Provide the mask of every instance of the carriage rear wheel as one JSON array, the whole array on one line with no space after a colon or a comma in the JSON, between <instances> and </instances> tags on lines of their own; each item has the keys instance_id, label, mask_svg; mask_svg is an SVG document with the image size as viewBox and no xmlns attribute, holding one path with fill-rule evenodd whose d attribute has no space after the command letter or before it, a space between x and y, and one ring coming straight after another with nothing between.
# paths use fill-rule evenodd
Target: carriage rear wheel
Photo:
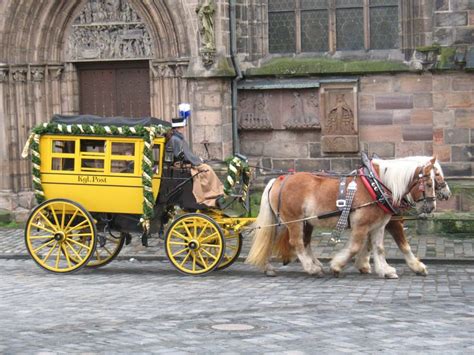
<instances>
[{"instance_id":1,"label":"carriage rear wheel","mask_svg":"<svg viewBox=\"0 0 474 355\"><path fill-rule=\"evenodd\" d=\"M86 264L94 253L96 244L96 229L94 221L89 212L79 204L65 199L53 199L44 202L36 207L31 213L26 225L25 234L25 241L28 252L39 266L49 271L59 273L66 273L78 270Z\"/></svg>"},{"instance_id":2,"label":"carriage rear wheel","mask_svg":"<svg viewBox=\"0 0 474 355\"><path fill-rule=\"evenodd\" d=\"M198 213L189 213L181 216L171 223L166 233L165 239L166 251L167 255L173 266L183 273L193 275L203 275L217 268L223 257L225 250L225 243L223 233L218 224L211 217Z\"/></svg>"}]
</instances>

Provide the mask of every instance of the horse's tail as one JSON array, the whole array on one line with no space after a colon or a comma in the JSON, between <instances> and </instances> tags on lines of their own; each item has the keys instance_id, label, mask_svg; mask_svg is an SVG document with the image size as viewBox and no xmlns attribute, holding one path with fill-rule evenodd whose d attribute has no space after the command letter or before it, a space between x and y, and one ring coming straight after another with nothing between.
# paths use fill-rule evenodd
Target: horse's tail
<instances>
[{"instance_id":1,"label":"horse's tail","mask_svg":"<svg viewBox=\"0 0 474 355\"><path fill-rule=\"evenodd\" d=\"M254 226L256 228L249 253L245 263L252 264L263 269L271 256L276 229L275 225L276 219L270 204L269 197L269 193L276 179L272 179L265 188L262 195L259 213Z\"/></svg>"}]
</instances>

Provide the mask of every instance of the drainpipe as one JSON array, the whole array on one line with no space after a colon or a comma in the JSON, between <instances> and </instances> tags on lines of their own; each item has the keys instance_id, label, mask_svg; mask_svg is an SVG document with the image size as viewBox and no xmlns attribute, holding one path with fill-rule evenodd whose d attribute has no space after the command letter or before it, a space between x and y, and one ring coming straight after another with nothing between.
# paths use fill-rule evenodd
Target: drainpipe
<instances>
[{"instance_id":1,"label":"drainpipe","mask_svg":"<svg viewBox=\"0 0 474 355\"><path fill-rule=\"evenodd\" d=\"M240 152L240 149L238 133L237 105L237 96L238 92L237 87L237 83L243 78L236 56L237 47L236 32L236 0L230 0L229 28L230 32L230 53L232 62L236 75L232 80L231 87L231 96L232 118L232 127L233 149L233 153L234 155Z\"/></svg>"}]
</instances>

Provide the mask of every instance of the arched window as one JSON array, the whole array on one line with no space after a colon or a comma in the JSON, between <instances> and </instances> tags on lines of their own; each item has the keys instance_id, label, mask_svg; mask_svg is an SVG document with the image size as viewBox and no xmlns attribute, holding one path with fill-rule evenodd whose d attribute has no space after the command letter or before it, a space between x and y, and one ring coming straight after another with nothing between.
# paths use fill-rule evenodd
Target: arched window
<instances>
[{"instance_id":1,"label":"arched window","mask_svg":"<svg viewBox=\"0 0 474 355\"><path fill-rule=\"evenodd\" d=\"M399 0L268 0L269 53L284 53L321 52L343 50L394 49L399 47Z\"/></svg>"}]
</instances>

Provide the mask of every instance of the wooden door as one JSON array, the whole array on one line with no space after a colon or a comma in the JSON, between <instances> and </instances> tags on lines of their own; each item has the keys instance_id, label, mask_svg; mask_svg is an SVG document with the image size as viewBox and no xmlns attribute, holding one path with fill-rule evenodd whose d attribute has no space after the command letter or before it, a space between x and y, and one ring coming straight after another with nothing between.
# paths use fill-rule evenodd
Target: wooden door
<instances>
[{"instance_id":1,"label":"wooden door","mask_svg":"<svg viewBox=\"0 0 474 355\"><path fill-rule=\"evenodd\" d=\"M135 61L131 62L84 63L77 64L79 81L80 95L80 114L92 114L100 116L108 116L143 117L150 116L150 93L149 70L148 61Z\"/></svg>"}]
</instances>

